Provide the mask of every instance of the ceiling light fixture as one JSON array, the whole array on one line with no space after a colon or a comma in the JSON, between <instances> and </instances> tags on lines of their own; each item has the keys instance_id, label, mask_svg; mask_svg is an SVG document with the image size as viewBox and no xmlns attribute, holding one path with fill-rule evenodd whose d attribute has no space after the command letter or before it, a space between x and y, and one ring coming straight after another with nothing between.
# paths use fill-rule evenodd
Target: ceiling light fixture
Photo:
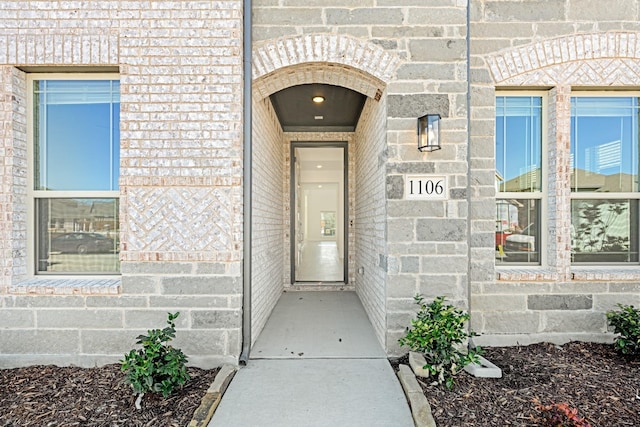
<instances>
[{"instance_id":1,"label":"ceiling light fixture","mask_svg":"<svg viewBox=\"0 0 640 427\"><path fill-rule=\"evenodd\" d=\"M322 165L318 164L316 167L319 169L322 168Z\"/></svg>"},{"instance_id":2,"label":"ceiling light fixture","mask_svg":"<svg viewBox=\"0 0 640 427\"><path fill-rule=\"evenodd\" d=\"M322 96L314 96L312 99L314 103L315 103L319 104L324 102L325 100L326 99Z\"/></svg>"}]
</instances>

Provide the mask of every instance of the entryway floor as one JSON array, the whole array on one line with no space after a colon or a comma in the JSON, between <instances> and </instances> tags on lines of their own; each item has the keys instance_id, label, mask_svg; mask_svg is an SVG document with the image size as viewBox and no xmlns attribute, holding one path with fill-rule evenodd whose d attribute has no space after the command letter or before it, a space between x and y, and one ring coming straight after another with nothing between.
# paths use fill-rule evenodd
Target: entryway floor
<instances>
[{"instance_id":1,"label":"entryway floor","mask_svg":"<svg viewBox=\"0 0 640 427\"><path fill-rule=\"evenodd\" d=\"M283 293L251 351L251 359L298 358L387 358L374 332L372 326L356 293L349 291L290 291Z\"/></svg>"},{"instance_id":2,"label":"entryway floor","mask_svg":"<svg viewBox=\"0 0 640 427\"><path fill-rule=\"evenodd\" d=\"M252 350L250 362L236 373L208 427L245 427L249 426L310 427L348 426L353 427L413 427L414 423L404 394L356 294L349 291L290 291L283 294Z\"/></svg>"}]
</instances>

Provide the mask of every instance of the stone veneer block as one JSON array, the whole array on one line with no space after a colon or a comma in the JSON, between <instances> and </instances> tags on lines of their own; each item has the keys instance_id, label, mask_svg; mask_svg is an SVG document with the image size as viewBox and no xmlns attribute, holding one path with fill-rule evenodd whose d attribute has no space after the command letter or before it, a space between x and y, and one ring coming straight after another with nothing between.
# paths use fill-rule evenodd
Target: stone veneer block
<instances>
[{"instance_id":1,"label":"stone veneer block","mask_svg":"<svg viewBox=\"0 0 640 427\"><path fill-rule=\"evenodd\" d=\"M587 310L593 308L593 297L590 295L529 295L527 299L527 308L530 310Z\"/></svg>"},{"instance_id":2,"label":"stone veneer block","mask_svg":"<svg viewBox=\"0 0 640 427\"><path fill-rule=\"evenodd\" d=\"M389 117L396 117L400 118L407 117L420 117L426 111L439 114L443 117L449 117L449 100L447 95L441 94L417 94L413 95L390 95L388 98L388 113Z\"/></svg>"},{"instance_id":3,"label":"stone veneer block","mask_svg":"<svg viewBox=\"0 0 640 427\"><path fill-rule=\"evenodd\" d=\"M408 401L410 405L413 419L416 427L436 427L432 414L431 408L427 400L410 367L406 365L400 364L399 369L398 376Z\"/></svg>"},{"instance_id":4,"label":"stone veneer block","mask_svg":"<svg viewBox=\"0 0 640 427\"><path fill-rule=\"evenodd\" d=\"M427 364L427 363L425 358L423 354L417 352L409 352L409 364L413 371L415 375L424 378L428 378L430 375L429 371L423 367Z\"/></svg>"},{"instance_id":5,"label":"stone veneer block","mask_svg":"<svg viewBox=\"0 0 640 427\"><path fill-rule=\"evenodd\" d=\"M416 225L416 241L443 241L447 242L460 241L464 240L466 233L466 221L462 219L418 219Z\"/></svg>"},{"instance_id":6,"label":"stone veneer block","mask_svg":"<svg viewBox=\"0 0 640 427\"><path fill-rule=\"evenodd\" d=\"M483 357L479 355L479 363L471 363L465 366L464 370L469 373L475 377L482 378L502 378L502 370L498 367Z\"/></svg>"}]
</instances>

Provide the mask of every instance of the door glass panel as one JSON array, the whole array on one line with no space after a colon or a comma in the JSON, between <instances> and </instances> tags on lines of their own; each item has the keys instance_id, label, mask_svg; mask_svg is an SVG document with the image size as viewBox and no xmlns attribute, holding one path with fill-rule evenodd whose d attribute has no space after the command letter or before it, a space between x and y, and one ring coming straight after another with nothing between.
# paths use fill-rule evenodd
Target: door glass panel
<instances>
[{"instance_id":1,"label":"door glass panel","mask_svg":"<svg viewBox=\"0 0 640 427\"><path fill-rule=\"evenodd\" d=\"M344 224L344 176L343 147L297 147L294 152L295 156L293 203L294 219L294 278L296 282L344 282L345 239Z\"/></svg>"}]
</instances>

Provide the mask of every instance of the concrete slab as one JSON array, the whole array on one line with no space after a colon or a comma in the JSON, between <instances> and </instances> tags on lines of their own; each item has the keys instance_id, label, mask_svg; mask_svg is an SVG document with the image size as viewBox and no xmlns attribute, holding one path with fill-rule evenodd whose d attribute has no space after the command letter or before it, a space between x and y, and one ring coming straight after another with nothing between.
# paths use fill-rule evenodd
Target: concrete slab
<instances>
[{"instance_id":1,"label":"concrete slab","mask_svg":"<svg viewBox=\"0 0 640 427\"><path fill-rule=\"evenodd\" d=\"M355 292L347 291L288 291L282 295L251 351L250 358L255 359L294 358L386 358L386 354L377 338L361 303Z\"/></svg>"},{"instance_id":2,"label":"concrete slab","mask_svg":"<svg viewBox=\"0 0 640 427\"><path fill-rule=\"evenodd\" d=\"M208 427L236 427L259 426L297 427L301 426L312 427L346 426L353 427L413 427L412 415L401 387L386 359L302 359L298 360L250 360L248 365L237 372L221 401Z\"/></svg>"}]
</instances>

